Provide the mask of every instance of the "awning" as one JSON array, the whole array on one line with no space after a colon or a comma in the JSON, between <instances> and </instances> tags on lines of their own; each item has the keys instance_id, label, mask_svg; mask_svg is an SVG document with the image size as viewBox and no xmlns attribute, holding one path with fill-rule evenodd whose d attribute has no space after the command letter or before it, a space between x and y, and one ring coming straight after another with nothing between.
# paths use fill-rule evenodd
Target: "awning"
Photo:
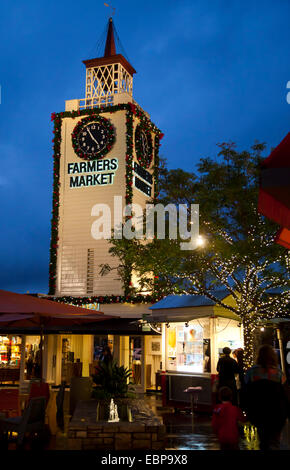
<instances>
[{"instance_id":1,"label":"awning","mask_svg":"<svg viewBox=\"0 0 290 470\"><path fill-rule=\"evenodd\" d=\"M221 308L215 312L214 308L217 304L206 296L194 294L196 295L169 295L148 308L153 311L152 312L153 321L161 323L178 322L185 322L200 318L219 316L238 321L241 319L236 314L229 310ZM225 299L230 293L226 290L220 290L218 291L213 291L214 295L220 300Z\"/></svg>"},{"instance_id":2,"label":"awning","mask_svg":"<svg viewBox=\"0 0 290 470\"><path fill-rule=\"evenodd\" d=\"M46 328L55 326L68 327L72 325L81 325L91 323L102 322L106 320L114 321L115 317L109 315L105 315L101 312L53 301L7 291L0 290L0 328L37 328L42 330Z\"/></svg>"},{"instance_id":3,"label":"awning","mask_svg":"<svg viewBox=\"0 0 290 470\"><path fill-rule=\"evenodd\" d=\"M110 316L105 316L102 312L98 312L84 308L62 303L31 296L3 290L0 290L0 314L23 314L54 315L70 315L85 316L93 314L101 321L106 319L113 318Z\"/></svg>"},{"instance_id":4,"label":"awning","mask_svg":"<svg viewBox=\"0 0 290 470\"><path fill-rule=\"evenodd\" d=\"M258 208L259 212L280 225L281 229L278 233L275 241L289 249L290 238L289 234L290 226L290 133L285 137L282 141L263 162L261 166L261 175Z\"/></svg>"},{"instance_id":5,"label":"awning","mask_svg":"<svg viewBox=\"0 0 290 470\"><path fill-rule=\"evenodd\" d=\"M153 336L160 335L150 328L148 331L142 331L142 324L138 320L138 318L134 319L113 317L109 320L84 322L78 324L72 323L70 325L58 326L48 325L44 326L43 333L46 335L55 335L59 334L64 335L102 335L131 336ZM3 326L1 320L1 315L0 317L0 335L8 334L21 335L39 335L39 328L32 325L24 327L18 326L17 323L12 326L7 327L7 325Z\"/></svg>"}]
</instances>

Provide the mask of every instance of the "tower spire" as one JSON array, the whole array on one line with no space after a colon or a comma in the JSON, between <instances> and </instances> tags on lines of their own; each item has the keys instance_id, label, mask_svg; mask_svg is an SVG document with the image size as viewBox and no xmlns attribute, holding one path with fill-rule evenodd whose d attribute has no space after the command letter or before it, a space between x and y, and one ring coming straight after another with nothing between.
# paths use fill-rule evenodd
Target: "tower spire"
<instances>
[{"instance_id":1,"label":"tower spire","mask_svg":"<svg viewBox=\"0 0 290 470\"><path fill-rule=\"evenodd\" d=\"M104 57L108 57L116 55L116 50L114 34L114 30L113 21L112 17L109 18L107 35L104 53Z\"/></svg>"},{"instance_id":2,"label":"tower spire","mask_svg":"<svg viewBox=\"0 0 290 470\"><path fill-rule=\"evenodd\" d=\"M116 52L115 35L118 42L118 38L112 17L110 17L108 22L106 42L103 56L93 59L83 61L86 67L86 86L85 107L95 107L103 105L110 105L119 103L132 101L133 79L133 75L136 71L124 56Z\"/></svg>"}]
</instances>

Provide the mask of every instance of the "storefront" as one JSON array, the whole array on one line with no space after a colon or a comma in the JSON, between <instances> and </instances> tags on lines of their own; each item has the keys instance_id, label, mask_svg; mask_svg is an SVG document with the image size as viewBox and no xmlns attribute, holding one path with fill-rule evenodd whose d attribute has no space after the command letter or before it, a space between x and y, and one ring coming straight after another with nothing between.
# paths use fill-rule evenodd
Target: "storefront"
<instances>
[{"instance_id":1,"label":"storefront","mask_svg":"<svg viewBox=\"0 0 290 470\"><path fill-rule=\"evenodd\" d=\"M134 385L137 392L143 393L147 390L156 389L156 373L159 371L162 357L161 348L161 335L156 334L150 330L145 332L136 330L135 333L119 335L108 335L107 339L101 336L95 336L95 341L104 345L107 341L112 352L114 360L121 366L122 365L132 371L131 381ZM95 361L99 358L95 356Z\"/></svg>"},{"instance_id":2,"label":"storefront","mask_svg":"<svg viewBox=\"0 0 290 470\"><path fill-rule=\"evenodd\" d=\"M68 385L72 377L89 377L94 371L95 364L99 359L105 345L110 347L115 361L120 365L127 367L132 370L134 383L138 391L145 392L147 388L155 387L156 371L160 369L161 355L161 334L151 329L149 325L144 325L143 316L150 315L147 304L138 304L124 303L103 305L105 312L100 312L98 308L93 311L90 304L86 309L45 299L6 291L0 291L0 338L1 354L0 369L16 371L12 378L10 374L5 374L5 382L19 382L20 388L24 390L31 379L42 377L45 382L58 386L64 380Z\"/></svg>"},{"instance_id":3,"label":"storefront","mask_svg":"<svg viewBox=\"0 0 290 470\"><path fill-rule=\"evenodd\" d=\"M20 369L20 360L21 354L20 350L21 346L21 337L9 335L8 336L0 336L0 383L9 382L14 382L19 381Z\"/></svg>"},{"instance_id":4,"label":"storefront","mask_svg":"<svg viewBox=\"0 0 290 470\"><path fill-rule=\"evenodd\" d=\"M161 370L163 383L163 403L178 407L187 406L191 399L184 390L189 387L202 386L198 399L200 408L211 408L213 401L213 391L217 373L216 368L218 360L222 353L223 347L228 346L233 351L243 346L243 337L242 328L238 317L227 310L216 305L207 298L199 296L168 296L151 307L154 321L162 322L162 366ZM225 303L231 301L230 296L225 292L220 294Z\"/></svg>"},{"instance_id":5,"label":"storefront","mask_svg":"<svg viewBox=\"0 0 290 470\"><path fill-rule=\"evenodd\" d=\"M93 374L97 365L102 356L103 351L106 346L110 348L113 358L118 364L128 368L132 371L132 376L131 380L135 386L136 390L141 393L156 386L155 380L156 372L160 369L161 355L161 336L154 335L150 335L150 332L143 333L135 327L135 333L114 334L115 332L111 326L112 334L98 334L97 330L94 335L84 334L73 334L47 335L44 342L48 346L45 358L45 380L51 383L58 384L64 380L68 385L72 377L79 376L87 377Z\"/></svg>"},{"instance_id":6,"label":"storefront","mask_svg":"<svg viewBox=\"0 0 290 470\"><path fill-rule=\"evenodd\" d=\"M12 336L0 336L0 362L1 366L19 366L20 357L20 353L21 339L19 336Z\"/></svg>"},{"instance_id":7,"label":"storefront","mask_svg":"<svg viewBox=\"0 0 290 470\"><path fill-rule=\"evenodd\" d=\"M151 388L155 388L156 371L160 369L161 355L161 335L150 334L150 331L143 332L134 324L126 334L126 329L130 323L125 321L123 325L124 332L119 328L121 334L115 334L114 327L110 326L113 334L105 334L106 326L93 328L92 334L88 334L88 329L83 334L79 331L60 331L56 334L52 332L44 334L43 345L43 380L52 385L59 385L64 380L68 386L73 377L87 377L92 375L102 355L105 346L109 346L114 359L118 364L127 367L132 370L132 380L138 392L142 393ZM25 388L27 383L32 379L40 378L41 373L40 362L40 336L18 331L17 335L0 336L0 383L18 383Z\"/></svg>"}]
</instances>

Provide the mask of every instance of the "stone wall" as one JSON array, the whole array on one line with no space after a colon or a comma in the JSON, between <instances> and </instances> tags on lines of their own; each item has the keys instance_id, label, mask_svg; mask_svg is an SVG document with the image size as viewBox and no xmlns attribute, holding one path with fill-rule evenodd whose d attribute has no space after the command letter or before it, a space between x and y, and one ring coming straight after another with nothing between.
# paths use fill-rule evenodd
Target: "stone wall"
<instances>
[{"instance_id":1,"label":"stone wall","mask_svg":"<svg viewBox=\"0 0 290 470\"><path fill-rule=\"evenodd\" d=\"M71 450L121 450L140 449L144 450L155 449L153 450L163 449L165 444L165 426L160 423L158 424L148 425L136 423L116 423L100 422L100 424L92 425L85 427L70 425L68 435L68 448Z\"/></svg>"},{"instance_id":2,"label":"stone wall","mask_svg":"<svg viewBox=\"0 0 290 470\"><path fill-rule=\"evenodd\" d=\"M165 445L166 429L161 420L146 406L139 400L134 402L134 407L133 422L124 422L110 423L106 421L96 421L96 400L92 400L85 402L80 402L69 425L68 432L68 450L129 450L133 449L140 450L155 450L164 449ZM140 414L138 416L138 409Z\"/></svg>"}]
</instances>

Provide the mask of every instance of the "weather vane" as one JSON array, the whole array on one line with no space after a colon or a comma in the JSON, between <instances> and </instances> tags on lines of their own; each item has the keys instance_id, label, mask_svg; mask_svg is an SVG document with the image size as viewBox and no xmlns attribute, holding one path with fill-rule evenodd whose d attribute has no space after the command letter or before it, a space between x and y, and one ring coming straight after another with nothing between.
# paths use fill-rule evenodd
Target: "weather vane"
<instances>
[{"instance_id":1,"label":"weather vane","mask_svg":"<svg viewBox=\"0 0 290 470\"><path fill-rule=\"evenodd\" d=\"M116 8L111 5L112 4L104 3L105 6L111 9L111 13L112 12L110 16L114 16Z\"/></svg>"}]
</instances>

